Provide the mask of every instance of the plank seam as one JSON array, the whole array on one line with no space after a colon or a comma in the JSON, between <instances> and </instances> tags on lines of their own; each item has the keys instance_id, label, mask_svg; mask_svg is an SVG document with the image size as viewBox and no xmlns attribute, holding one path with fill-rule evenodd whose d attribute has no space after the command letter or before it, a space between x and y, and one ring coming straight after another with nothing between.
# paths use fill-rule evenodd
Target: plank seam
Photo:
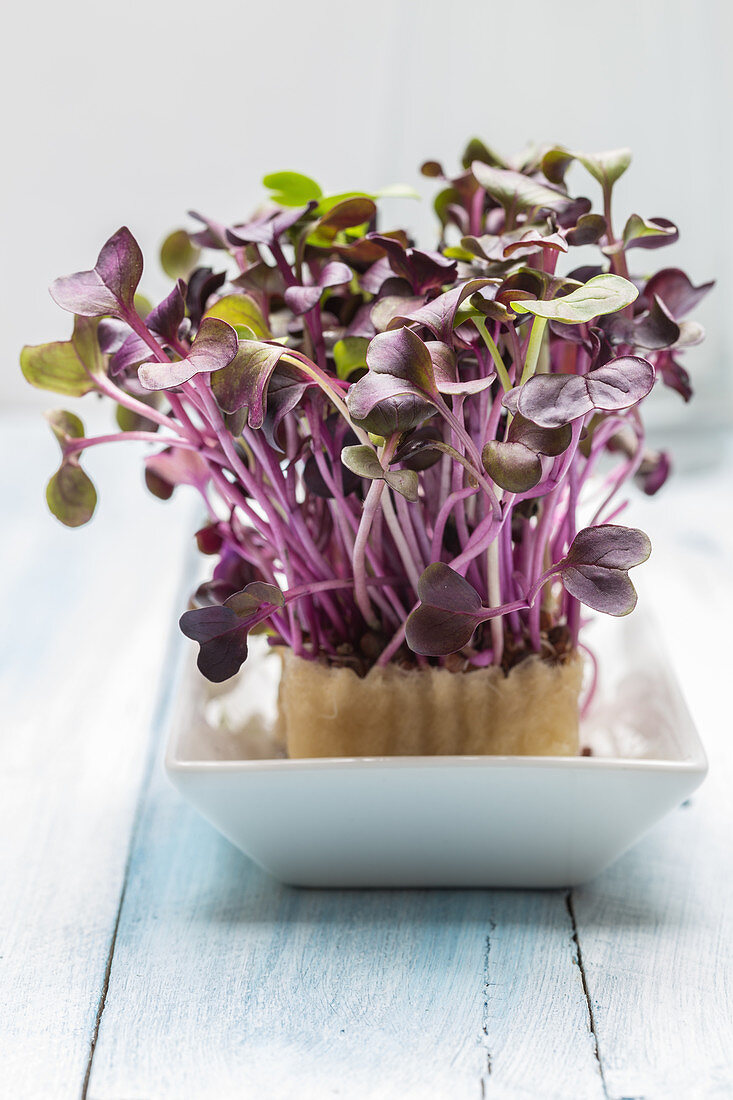
<instances>
[{"instance_id":1,"label":"plank seam","mask_svg":"<svg viewBox=\"0 0 733 1100\"><path fill-rule=\"evenodd\" d=\"M492 1055L489 1045L489 1030L488 1026L489 1016L490 963L491 938L496 928L496 924L493 920L489 920L489 933L485 938L484 970L483 975L484 979L483 988L484 998L482 1012L482 1033L484 1037L483 1044L486 1050L486 1068L480 1079L480 1089L482 1100L486 1097L486 1087L492 1072Z\"/></svg>"},{"instance_id":2,"label":"plank seam","mask_svg":"<svg viewBox=\"0 0 733 1100\"><path fill-rule=\"evenodd\" d=\"M161 687L152 717L150 739L134 817L132 826L117 910L94 1027L91 1038L88 1058L79 1100L87 1100L96 1047L109 989L119 927L130 876L133 857L142 823L144 810L151 784L158 751L167 717L170 713L174 688L177 681L176 673L182 650L182 639L176 618L169 631L161 665ZM185 606L198 558L195 544L184 557L181 580L175 596L175 608Z\"/></svg>"},{"instance_id":3,"label":"plank seam","mask_svg":"<svg viewBox=\"0 0 733 1100\"><path fill-rule=\"evenodd\" d=\"M565 902L571 923L572 933L572 940L576 951L573 961L579 970L588 1016L588 1024L593 1042L594 1055L596 1060L600 1077L603 1095L606 1100L611 1100L609 1095L605 1078L598 1037L594 1015L578 932L578 928L573 903L572 890L568 890L565 895Z\"/></svg>"}]
</instances>

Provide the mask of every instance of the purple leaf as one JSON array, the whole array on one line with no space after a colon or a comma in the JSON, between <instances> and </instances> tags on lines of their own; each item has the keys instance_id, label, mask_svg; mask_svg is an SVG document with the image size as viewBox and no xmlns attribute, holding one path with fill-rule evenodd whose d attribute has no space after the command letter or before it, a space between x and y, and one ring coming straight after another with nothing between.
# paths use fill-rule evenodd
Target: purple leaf
<instances>
[{"instance_id":1,"label":"purple leaf","mask_svg":"<svg viewBox=\"0 0 733 1100\"><path fill-rule=\"evenodd\" d=\"M263 426L270 380L281 358L289 350L285 347L251 340L241 340L236 354L225 368L212 377L212 389L219 405L225 412L233 413L246 407L248 411L248 420L250 427L258 429Z\"/></svg>"},{"instance_id":2,"label":"purple leaf","mask_svg":"<svg viewBox=\"0 0 733 1100\"><path fill-rule=\"evenodd\" d=\"M458 378L456 355L446 344L439 341L427 341L426 344L432 363L436 389L441 393L455 395L468 395L478 393L490 387L496 376L493 371L488 375L475 379L467 380Z\"/></svg>"},{"instance_id":3,"label":"purple leaf","mask_svg":"<svg viewBox=\"0 0 733 1100\"><path fill-rule=\"evenodd\" d=\"M651 552L651 544L645 533L637 529L609 524L582 529L575 537L566 556L557 566L563 585L570 594L593 609L615 616L622 616L631 612L636 604L636 593L627 571L647 560Z\"/></svg>"},{"instance_id":4,"label":"purple leaf","mask_svg":"<svg viewBox=\"0 0 733 1100\"><path fill-rule=\"evenodd\" d=\"M210 469L205 459L195 451L182 448L167 448L161 452L147 457L145 461L145 480L149 491L159 498L165 500L169 499L178 485L188 485L201 489L207 485L211 476Z\"/></svg>"},{"instance_id":5,"label":"purple leaf","mask_svg":"<svg viewBox=\"0 0 733 1100\"><path fill-rule=\"evenodd\" d=\"M111 315L125 319L134 309L134 295L142 275L143 265L142 252L128 228L122 227L104 244L93 269L56 279L50 288L51 296L60 307L78 315L91 317Z\"/></svg>"},{"instance_id":6,"label":"purple leaf","mask_svg":"<svg viewBox=\"0 0 733 1100\"><path fill-rule=\"evenodd\" d=\"M433 287L439 287L455 279L456 263L437 252L428 252L405 246L395 238L375 233L368 233L366 239L379 245L386 253L393 271L406 280L418 295Z\"/></svg>"},{"instance_id":7,"label":"purple leaf","mask_svg":"<svg viewBox=\"0 0 733 1100\"><path fill-rule=\"evenodd\" d=\"M549 374L533 376L521 387L516 407L523 416L543 428L556 428L566 425L593 410L620 410L634 405L651 391L654 381L654 369L648 361L633 355L617 358L585 375Z\"/></svg>"},{"instance_id":8,"label":"purple leaf","mask_svg":"<svg viewBox=\"0 0 733 1100\"><path fill-rule=\"evenodd\" d=\"M274 611L284 603L282 592L274 585L253 581L241 591L230 595L223 606L204 606L184 613L180 620L180 627L184 635L199 643L200 650L197 662L199 669L206 678L215 683L223 682L236 674L246 659L248 633L252 626L267 616L259 613L268 609Z\"/></svg>"},{"instance_id":9,"label":"purple leaf","mask_svg":"<svg viewBox=\"0 0 733 1100\"><path fill-rule=\"evenodd\" d=\"M347 399L347 405L352 418L372 433L387 437L397 432L403 433L419 425L434 413L433 407L425 398L424 394L411 383L389 375L370 371L349 388Z\"/></svg>"},{"instance_id":10,"label":"purple leaf","mask_svg":"<svg viewBox=\"0 0 733 1100\"><path fill-rule=\"evenodd\" d=\"M148 363L142 365L138 373L139 380L144 387L151 390L176 388L197 374L217 372L227 366L234 358L237 353L238 344L236 334L233 328L225 322L214 318L204 318L189 351L185 359L176 362Z\"/></svg>"},{"instance_id":11,"label":"purple leaf","mask_svg":"<svg viewBox=\"0 0 733 1100\"><path fill-rule=\"evenodd\" d=\"M471 279L403 315L395 315L389 323L389 327L394 327L399 324L418 323L429 328L437 339L445 343L451 343L454 320L459 307L466 298L488 286L495 285L495 279Z\"/></svg>"},{"instance_id":12,"label":"purple leaf","mask_svg":"<svg viewBox=\"0 0 733 1100\"><path fill-rule=\"evenodd\" d=\"M304 286L292 286L287 288L284 293L286 305L297 316L301 315L318 305L324 289L349 283L352 277L352 270L345 264L335 261L326 265L314 285Z\"/></svg>"},{"instance_id":13,"label":"purple leaf","mask_svg":"<svg viewBox=\"0 0 733 1100\"><path fill-rule=\"evenodd\" d=\"M509 442L519 442L539 454L555 457L565 452L570 444L572 436L572 430L568 424L557 428L542 428L524 417L520 413L516 413L508 431L507 438Z\"/></svg>"},{"instance_id":14,"label":"purple leaf","mask_svg":"<svg viewBox=\"0 0 733 1100\"><path fill-rule=\"evenodd\" d=\"M366 352L366 362L371 372L382 374L386 374L409 382L417 389L428 395L434 396L436 392L431 356L425 343L411 330L405 327L379 334L372 339Z\"/></svg>"},{"instance_id":15,"label":"purple leaf","mask_svg":"<svg viewBox=\"0 0 733 1100\"><path fill-rule=\"evenodd\" d=\"M480 596L470 583L444 563L433 563L424 571L418 583L418 595L422 604L408 617L406 628L406 640L412 651L427 656L441 656L460 650L469 643L483 612Z\"/></svg>"},{"instance_id":16,"label":"purple leaf","mask_svg":"<svg viewBox=\"0 0 733 1100\"><path fill-rule=\"evenodd\" d=\"M271 244L279 240L280 236L313 211L318 204L314 201L310 201L306 206L295 209L273 212L254 219L242 226L236 226L226 231L226 237L230 244L239 245L250 243Z\"/></svg>"},{"instance_id":17,"label":"purple leaf","mask_svg":"<svg viewBox=\"0 0 733 1100\"><path fill-rule=\"evenodd\" d=\"M657 272L648 282L643 293L644 300L648 303L652 302L655 294L661 299L669 312L675 320L679 319L689 313L712 288L716 284L709 282L695 287L684 272L679 269L670 268Z\"/></svg>"}]
</instances>

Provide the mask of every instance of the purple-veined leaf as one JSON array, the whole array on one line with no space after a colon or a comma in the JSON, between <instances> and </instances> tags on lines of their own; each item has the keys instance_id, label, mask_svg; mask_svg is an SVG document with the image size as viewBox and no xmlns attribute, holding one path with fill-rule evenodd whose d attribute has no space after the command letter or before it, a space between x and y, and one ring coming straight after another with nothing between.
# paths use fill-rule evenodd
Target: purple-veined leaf
<instances>
[{"instance_id":1,"label":"purple-veined leaf","mask_svg":"<svg viewBox=\"0 0 733 1100\"><path fill-rule=\"evenodd\" d=\"M297 207L299 209L272 212L253 219L247 224L240 226L236 226L226 230L226 238L229 243L238 246L249 243L257 243L269 245L278 241L282 234L312 213L318 205L315 201L309 201L306 205Z\"/></svg>"},{"instance_id":2,"label":"purple-veined leaf","mask_svg":"<svg viewBox=\"0 0 733 1100\"><path fill-rule=\"evenodd\" d=\"M628 570L646 561L651 553L651 544L645 533L637 529L609 524L582 529L575 537L565 557L558 565L557 570L563 585L570 595L598 611L615 616L624 616L632 611L637 601L635 589L628 575Z\"/></svg>"},{"instance_id":3,"label":"purple-veined leaf","mask_svg":"<svg viewBox=\"0 0 733 1100\"><path fill-rule=\"evenodd\" d=\"M176 285L162 302L150 312L146 318L145 323L150 332L165 344L175 343L178 338L179 330L185 316L185 306L186 284L179 279ZM132 331L111 358L109 365L109 374L114 378L152 358L152 350L137 332Z\"/></svg>"},{"instance_id":4,"label":"purple-veined leaf","mask_svg":"<svg viewBox=\"0 0 733 1100\"><path fill-rule=\"evenodd\" d=\"M432 397L435 393L435 381L430 353L425 343L410 329L405 327L376 335L371 341L366 351L366 362L371 372L389 375L409 382L418 390Z\"/></svg>"},{"instance_id":5,"label":"purple-veined leaf","mask_svg":"<svg viewBox=\"0 0 733 1100\"><path fill-rule=\"evenodd\" d=\"M143 364L139 369L138 376L141 383L146 389L154 390L175 388L199 374L219 371L231 363L237 353L238 345L237 337L233 328L225 322L214 318L204 318L193 341L189 352L185 359L174 362L156 362Z\"/></svg>"},{"instance_id":6,"label":"purple-veined leaf","mask_svg":"<svg viewBox=\"0 0 733 1100\"><path fill-rule=\"evenodd\" d=\"M379 245L386 253L393 271L407 281L415 293L422 294L430 288L439 287L455 279L456 263L438 252L430 252L405 246L398 240L392 237L376 233L368 233L366 239Z\"/></svg>"},{"instance_id":7,"label":"purple-veined leaf","mask_svg":"<svg viewBox=\"0 0 733 1100\"><path fill-rule=\"evenodd\" d=\"M391 328L401 325L418 323L430 329L438 341L449 343L452 337L454 320L460 306L466 298L488 286L495 285L497 281L493 279L471 279L434 298L429 302L401 315L395 314L386 327Z\"/></svg>"},{"instance_id":8,"label":"purple-veined leaf","mask_svg":"<svg viewBox=\"0 0 733 1100\"><path fill-rule=\"evenodd\" d=\"M523 416L544 428L557 428L570 423L594 409L611 411L632 407L650 392L654 383L654 368L647 360L634 356L622 356L583 375L553 374L536 375L528 380L519 390L516 407ZM505 405L509 395L505 395Z\"/></svg>"},{"instance_id":9,"label":"purple-veined leaf","mask_svg":"<svg viewBox=\"0 0 733 1100\"><path fill-rule=\"evenodd\" d=\"M507 440L511 442L519 442L539 454L555 457L565 452L570 444L572 436L572 430L569 424L554 428L543 428L516 412L508 431Z\"/></svg>"},{"instance_id":10,"label":"purple-veined leaf","mask_svg":"<svg viewBox=\"0 0 733 1100\"><path fill-rule=\"evenodd\" d=\"M288 351L287 347L249 340L241 340L235 355L226 366L212 377L212 388L217 401L225 412L234 413L247 407L249 426L256 429L263 427L269 383L280 360Z\"/></svg>"},{"instance_id":11,"label":"purple-veined leaf","mask_svg":"<svg viewBox=\"0 0 733 1100\"><path fill-rule=\"evenodd\" d=\"M77 273L56 279L50 288L51 296L61 308L81 316L94 317L109 315L125 318L134 308L134 296L142 274L143 260L141 250L128 228L122 227L105 243L92 270Z\"/></svg>"},{"instance_id":12,"label":"purple-veined leaf","mask_svg":"<svg viewBox=\"0 0 733 1100\"><path fill-rule=\"evenodd\" d=\"M478 393L490 387L496 376L493 371L487 376L469 380L463 380L458 377L456 356L447 344L440 341L427 341L425 345L428 350L432 364L436 390L442 394L459 395L468 395Z\"/></svg>"}]
</instances>

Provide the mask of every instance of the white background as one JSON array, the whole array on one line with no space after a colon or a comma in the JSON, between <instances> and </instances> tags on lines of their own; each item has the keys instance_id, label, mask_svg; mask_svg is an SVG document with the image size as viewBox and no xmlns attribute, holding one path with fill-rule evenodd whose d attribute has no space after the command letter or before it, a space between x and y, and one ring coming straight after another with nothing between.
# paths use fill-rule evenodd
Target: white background
<instances>
[{"instance_id":1,"label":"white background","mask_svg":"<svg viewBox=\"0 0 733 1100\"><path fill-rule=\"evenodd\" d=\"M438 157L452 170L467 137L476 134L507 154L529 141L556 142L588 151L631 145L635 161L618 188L618 222L630 212L671 217L680 225L682 240L670 250L635 254L641 264L683 266L696 283L716 275L719 286L699 312L709 340L685 358L700 396L683 423L726 422L731 405L733 274L731 119L733 100L729 47L733 23L727 0L526 0L521 4L445 0L250 4L228 0L105 4L88 0L15 6L6 18L1 88L5 154L2 181L3 254L1 402L55 401L30 389L17 371L20 345L67 336L71 322L49 299L46 288L54 276L93 265L100 243L123 222L130 226L148 257L142 289L152 296L167 285L157 269L157 248L166 231L186 222L185 210L196 207L226 221L245 216L261 198L260 178L266 172L288 167L312 174L330 191L409 181L431 198L436 186L416 173L421 160ZM391 201L386 210L385 229L403 220L428 244L434 223L429 204ZM659 403L662 422L674 425L685 410L675 394ZM574 182L596 200L595 184L575 169Z\"/></svg>"}]
</instances>

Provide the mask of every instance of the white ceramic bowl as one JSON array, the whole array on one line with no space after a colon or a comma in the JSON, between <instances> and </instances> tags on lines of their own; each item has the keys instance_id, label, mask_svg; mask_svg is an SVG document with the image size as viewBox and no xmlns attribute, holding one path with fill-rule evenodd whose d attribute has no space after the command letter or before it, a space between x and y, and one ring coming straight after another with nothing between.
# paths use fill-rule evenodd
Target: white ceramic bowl
<instances>
[{"instance_id":1,"label":"white ceramic bowl","mask_svg":"<svg viewBox=\"0 0 733 1100\"><path fill-rule=\"evenodd\" d=\"M487 887L564 887L591 879L697 788L708 770L705 753L653 626L637 612L626 620L600 620L590 628L589 639L601 662L602 676L595 703L582 726L582 743L593 750L589 757L406 757L291 760L276 756L269 728L275 705L279 659L259 653L245 668L234 694L208 691L188 660L182 667L166 760L167 774L182 794L228 839L273 876L286 883L322 887ZM227 722L247 713L250 731L244 736L227 732Z\"/></svg>"}]
</instances>

